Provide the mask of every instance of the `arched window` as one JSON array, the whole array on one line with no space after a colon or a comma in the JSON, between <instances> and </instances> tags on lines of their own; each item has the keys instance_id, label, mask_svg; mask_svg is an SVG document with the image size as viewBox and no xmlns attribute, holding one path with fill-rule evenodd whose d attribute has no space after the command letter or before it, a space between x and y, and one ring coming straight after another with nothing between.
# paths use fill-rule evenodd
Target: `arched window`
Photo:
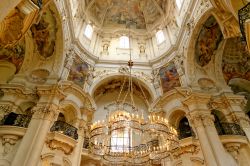
<instances>
[{"instance_id":1,"label":"arched window","mask_svg":"<svg viewBox=\"0 0 250 166\"><path fill-rule=\"evenodd\" d=\"M185 117L180 120L178 129L179 131L179 139L181 139L189 137L193 136L192 135L192 130L190 126L187 118Z\"/></svg>"},{"instance_id":2,"label":"arched window","mask_svg":"<svg viewBox=\"0 0 250 166\"><path fill-rule=\"evenodd\" d=\"M93 32L93 27L89 24L88 24L85 29L84 33L87 38L91 39Z\"/></svg>"},{"instance_id":3,"label":"arched window","mask_svg":"<svg viewBox=\"0 0 250 166\"><path fill-rule=\"evenodd\" d=\"M182 6L183 2L183 1L184 0L176 0L176 4L179 10Z\"/></svg>"},{"instance_id":4,"label":"arched window","mask_svg":"<svg viewBox=\"0 0 250 166\"><path fill-rule=\"evenodd\" d=\"M158 31L157 31L156 35L157 43L160 44L165 41L165 37L163 32L164 31L160 30Z\"/></svg>"},{"instance_id":5,"label":"arched window","mask_svg":"<svg viewBox=\"0 0 250 166\"><path fill-rule=\"evenodd\" d=\"M120 44L119 42L120 48L127 48L128 49L130 44L129 43L129 37L125 36L121 36L120 39Z\"/></svg>"}]
</instances>

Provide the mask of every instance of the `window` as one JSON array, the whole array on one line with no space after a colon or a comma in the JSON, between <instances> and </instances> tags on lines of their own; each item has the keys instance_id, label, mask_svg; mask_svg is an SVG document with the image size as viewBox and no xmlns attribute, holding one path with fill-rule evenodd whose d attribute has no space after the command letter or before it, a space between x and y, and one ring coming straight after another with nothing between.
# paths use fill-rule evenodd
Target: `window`
<instances>
[{"instance_id":1,"label":"window","mask_svg":"<svg viewBox=\"0 0 250 166\"><path fill-rule=\"evenodd\" d=\"M157 43L160 44L165 41L165 37L164 34L162 30L160 30L156 33Z\"/></svg>"},{"instance_id":2,"label":"window","mask_svg":"<svg viewBox=\"0 0 250 166\"><path fill-rule=\"evenodd\" d=\"M85 29L85 32L84 33L87 38L91 39L93 32L93 27L89 24L88 24Z\"/></svg>"},{"instance_id":3,"label":"window","mask_svg":"<svg viewBox=\"0 0 250 166\"><path fill-rule=\"evenodd\" d=\"M120 48L129 48L129 37L125 36L121 36L120 39Z\"/></svg>"},{"instance_id":4,"label":"window","mask_svg":"<svg viewBox=\"0 0 250 166\"><path fill-rule=\"evenodd\" d=\"M183 2L183 1L184 0L176 0L176 4L179 10L182 6Z\"/></svg>"},{"instance_id":5,"label":"window","mask_svg":"<svg viewBox=\"0 0 250 166\"><path fill-rule=\"evenodd\" d=\"M128 130L127 129L123 129L121 130L117 130L113 131L111 135L112 135L111 138L111 151L114 152L127 152L129 151L130 143L130 135Z\"/></svg>"}]
</instances>

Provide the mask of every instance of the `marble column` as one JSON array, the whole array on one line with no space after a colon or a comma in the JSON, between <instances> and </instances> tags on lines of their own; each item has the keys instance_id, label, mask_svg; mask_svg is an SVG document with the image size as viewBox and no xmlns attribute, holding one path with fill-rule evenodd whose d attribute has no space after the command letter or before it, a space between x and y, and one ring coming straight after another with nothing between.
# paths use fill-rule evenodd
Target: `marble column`
<instances>
[{"instance_id":1,"label":"marble column","mask_svg":"<svg viewBox=\"0 0 250 166\"><path fill-rule=\"evenodd\" d=\"M34 108L33 109L34 113L30 122L29 126L25 135L23 138L14 158L11 165L14 166L34 166L38 163L41 153L43 147L46 139L47 134L51 126L52 122L57 118L58 114L57 108L58 106L54 104L50 104L40 103Z\"/></svg>"},{"instance_id":2,"label":"marble column","mask_svg":"<svg viewBox=\"0 0 250 166\"><path fill-rule=\"evenodd\" d=\"M217 162L218 162L218 165L223 166L237 166L237 164L235 160L232 157L225 149L220 139L214 124L214 116L209 113L203 113L201 116L207 137L211 146Z\"/></svg>"},{"instance_id":3,"label":"marble column","mask_svg":"<svg viewBox=\"0 0 250 166\"><path fill-rule=\"evenodd\" d=\"M198 136L199 141L201 146L201 149L203 153L205 160L207 166L216 166L218 165L211 146L210 145L209 141L206 134L205 128L204 128L201 116L197 115L189 115L191 116L187 116L190 122L191 122L191 126L194 127L195 130Z\"/></svg>"},{"instance_id":4,"label":"marble column","mask_svg":"<svg viewBox=\"0 0 250 166\"><path fill-rule=\"evenodd\" d=\"M83 148L84 138L85 134L84 136L84 127L86 126L86 122L83 120L78 120L78 138L76 147L74 149L72 160L72 165L79 166L81 162L81 153Z\"/></svg>"}]
</instances>

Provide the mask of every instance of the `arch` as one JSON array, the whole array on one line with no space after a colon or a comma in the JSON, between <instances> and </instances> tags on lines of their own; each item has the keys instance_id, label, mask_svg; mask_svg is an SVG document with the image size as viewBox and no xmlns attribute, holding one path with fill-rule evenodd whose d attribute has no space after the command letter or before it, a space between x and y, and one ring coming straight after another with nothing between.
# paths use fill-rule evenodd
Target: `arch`
<instances>
[{"instance_id":1,"label":"arch","mask_svg":"<svg viewBox=\"0 0 250 166\"><path fill-rule=\"evenodd\" d=\"M100 79L95 80L92 85L89 89L89 93L93 98L94 93L98 87L99 87L104 83L107 81L112 79L116 77L120 77L129 76L128 74L112 73L113 74L109 74L100 78ZM153 86L141 79L137 76L136 75L132 75L133 80L138 81L142 87L146 89L149 93L152 100L153 101L155 100L157 96Z\"/></svg>"},{"instance_id":2,"label":"arch","mask_svg":"<svg viewBox=\"0 0 250 166\"><path fill-rule=\"evenodd\" d=\"M66 122L74 126L76 125L76 121L81 118L81 114L80 110L76 104L72 101L68 100L63 100L65 101L60 102L60 106L59 108L60 112L64 115L65 121Z\"/></svg>"}]
</instances>

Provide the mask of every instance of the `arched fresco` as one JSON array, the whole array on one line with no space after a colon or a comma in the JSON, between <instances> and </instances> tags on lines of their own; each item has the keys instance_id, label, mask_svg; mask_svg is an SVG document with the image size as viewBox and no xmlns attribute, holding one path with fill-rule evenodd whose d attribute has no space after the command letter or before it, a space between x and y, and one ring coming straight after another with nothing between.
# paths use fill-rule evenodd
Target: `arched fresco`
<instances>
[{"instance_id":1,"label":"arched fresco","mask_svg":"<svg viewBox=\"0 0 250 166\"><path fill-rule=\"evenodd\" d=\"M68 75L68 80L72 81L76 84L82 87L83 87L88 75L89 69L88 64L80 59L79 57L76 57L74 60L73 64L70 70L69 77Z\"/></svg>"},{"instance_id":2,"label":"arched fresco","mask_svg":"<svg viewBox=\"0 0 250 166\"><path fill-rule=\"evenodd\" d=\"M55 47L56 36L57 28L57 24L55 16L54 18L54 14L51 9L47 9L43 14L38 24L34 25L31 27L32 35L35 41L39 55L45 58L47 58L53 55Z\"/></svg>"},{"instance_id":3,"label":"arched fresco","mask_svg":"<svg viewBox=\"0 0 250 166\"><path fill-rule=\"evenodd\" d=\"M246 48L246 44L242 42L240 38L239 37L237 38L233 38L227 39L223 55L222 64L222 70L226 83L229 83L230 80L234 78L241 78L250 81L250 55Z\"/></svg>"},{"instance_id":4,"label":"arched fresco","mask_svg":"<svg viewBox=\"0 0 250 166\"><path fill-rule=\"evenodd\" d=\"M204 66L208 64L211 61L212 57L215 53L218 47L220 42L222 41L223 37L222 33L218 24L213 16L210 16L204 24L199 34L198 38L196 42L195 49L196 60L199 65L203 67Z\"/></svg>"},{"instance_id":5,"label":"arched fresco","mask_svg":"<svg viewBox=\"0 0 250 166\"><path fill-rule=\"evenodd\" d=\"M162 88L163 93L164 93L171 90L175 87L177 87L181 86L178 73L176 68L173 62L172 62L167 65L168 66L162 67L159 71L159 72Z\"/></svg>"}]
</instances>

